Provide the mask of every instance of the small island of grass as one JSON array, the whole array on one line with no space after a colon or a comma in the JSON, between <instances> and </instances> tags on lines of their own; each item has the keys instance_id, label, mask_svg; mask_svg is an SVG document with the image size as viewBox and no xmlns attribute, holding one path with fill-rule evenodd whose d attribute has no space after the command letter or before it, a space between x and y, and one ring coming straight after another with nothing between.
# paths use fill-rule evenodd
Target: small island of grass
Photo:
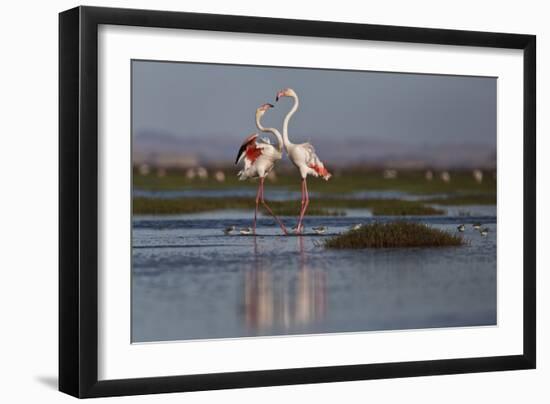
<instances>
[{"instance_id":1,"label":"small island of grass","mask_svg":"<svg viewBox=\"0 0 550 404\"><path fill-rule=\"evenodd\" d=\"M465 244L464 239L458 235L454 235L445 231L433 228L423 224L401 221L386 223L375 223L364 226L357 230L352 230L326 240L324 244L325 248L342 249L383 248L418 247L431 247L460 246Z\"/></svg>"}]
</instances>

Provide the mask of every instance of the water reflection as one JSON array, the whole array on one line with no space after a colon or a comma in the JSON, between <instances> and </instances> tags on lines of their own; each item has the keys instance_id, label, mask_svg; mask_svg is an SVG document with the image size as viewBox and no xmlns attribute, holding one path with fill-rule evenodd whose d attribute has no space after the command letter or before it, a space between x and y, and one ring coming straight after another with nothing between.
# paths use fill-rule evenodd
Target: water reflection
<instances>
[{"instance_id":1,"label":"water reflection","mask_svg":"<svg viewBox=\"0 0 550 404\"><path fill-rule=\"evenodd\" d=\"M304 237L297 236L298 269L272 270L269 259L263 258L258 249L258 244L256 238L253 239L254 264L245 274L244 297L243 297L245 325L251 333L264 333L268 330L282 328L286 330L293 329L304 329L309 325L320 322L326 317L327 309L327 297L326 274L323 270L313 268L308 265L308 258L304 248Z\"/></svg>"},{"instance_id":2,"label":"water reflection","mask_svg":"<svg viewBox=\"0 0 550 404\"><path fill-rule=\"evenodd\" d=\"M496 325L496 217L469 217L465 235L469 242L465 247L442 249L354 250L344 251L319 248L314 244L327 236L280 237L276 227L262 227L262 236L226 236L220 229L233 224L241 228L249 224L249 217L241 222L232 219L219 222L211 219L143 220L133 228L134 246L132 256L132 342L139 342L248 337L263 335L285 335L487 325ZM328 226L331 232L337 233L360 221L357 217L310 218L309 226ZM428 217L424 222L442 230L456 232L456 227L464 218ZM489 234L483 238L470 224L478 221L489 227Z\"/></svg>"}]
</instances>

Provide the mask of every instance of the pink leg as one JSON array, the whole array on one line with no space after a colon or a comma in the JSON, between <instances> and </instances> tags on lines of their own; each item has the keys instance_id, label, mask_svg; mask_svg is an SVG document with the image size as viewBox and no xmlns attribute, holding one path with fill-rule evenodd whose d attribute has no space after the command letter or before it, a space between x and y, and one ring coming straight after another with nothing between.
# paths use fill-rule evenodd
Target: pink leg
<instances>
[{"instance_id":1,"label":"pink leg","mask_svg":"<svg viewBox=\"0 0 550 404\"><path fill-rule=\"evenodd\" d=\"M260 196L262 204L264 207L277 222L281 228L284 234L287 235L287 231L284 225L279 219L273 212L264 199L264 178L261 178L260 181L261 192L261 196Z\"/></svg>"},{"instance_id":2,"label":"pink leg","mask_svg":"<svg viewBox=\"0 0 550 404\"><path fill-rule=\"evenodd\" d=\"M309 198L306 179L304 178L302 181L302 207L298 224L297 231L301 233L301 228L303 219L305 215L305 213L309 204Z\"/></svg>"},{"instance_id":3,"label":"pink leg","mask_svg":"<svg viewBox=\"0 0 550 404\"><path fill-rule=\"evenodd\" d=\"M255 202L254 220L253 223L253 233L255 236L256 232L256 225L258 208L262 190L263 183L261 181L260 184L258 188L257 194Z\"/></svg>"},{"instance_id":4,"label":"pink leg","mask_svg":"<svg viewBox=\"0 0 550 404\"><path fill-rule=\"evenodd\" d=\"M301 185L301 206L299 215L299 219L301 217L305 202L304 184L304 180L302 178ZM299 234L300 232L300 228L298 224L296 227L296 233Z\"/></svg>"}]
</instances>

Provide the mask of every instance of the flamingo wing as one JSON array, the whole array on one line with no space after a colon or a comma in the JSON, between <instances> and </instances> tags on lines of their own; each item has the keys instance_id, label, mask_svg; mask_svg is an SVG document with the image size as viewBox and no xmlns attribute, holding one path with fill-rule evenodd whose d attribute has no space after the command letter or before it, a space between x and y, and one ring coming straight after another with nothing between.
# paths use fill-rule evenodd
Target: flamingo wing
<instances>
[{"instance_id":1,"label":"flamingo wing","mask_svg":"<svg viewBox=\"0 0 550 404\"><path fill-rule=\"evenodd\" d=\"M306 162L307 166L314 170L320 176L328 180L332 176L325 167L323 163L317 155L314 146L310 143L301 144L306 152Z\"/></svg>"},{"instance_id":2,"label":"flamingo wing","mask_svg":"<svg viewBox=\"0 0 550 404\"><path fill-rule=\"evenodd\" d=\"M235 164L237 164L245 157L252 162L257 159L261 153L261 149L257 146L256 139L258 138L258 134L253 134L247 138L242 144L238 152L236 157Z\"/></svg>"}]
</instances>

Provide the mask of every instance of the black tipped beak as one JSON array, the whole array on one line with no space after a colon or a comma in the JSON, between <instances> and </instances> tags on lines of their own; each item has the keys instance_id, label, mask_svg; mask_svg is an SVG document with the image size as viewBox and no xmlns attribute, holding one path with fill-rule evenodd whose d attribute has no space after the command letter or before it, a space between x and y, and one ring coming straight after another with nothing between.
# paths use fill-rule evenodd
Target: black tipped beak
<instances>
[{"instance_id":1,"label":"black tipped beak","mask_svg":"<svg viewBox=\"0 0 550 404\"><path fill-rule=\"evenodd\" d=\"M275 101L278 102L279 98L279 97L277 94Z\"/></svg>"},{"instance_id":2,"label":"black tipped beak","mask_svg":"<svg viewBox=\"0 0 550 404\"><path fill-rule=\"evenodd\" d=\"M274 105L269 103L268 102L268 105L270 108L274 108Z\"/></svg>"}]
</instances>

